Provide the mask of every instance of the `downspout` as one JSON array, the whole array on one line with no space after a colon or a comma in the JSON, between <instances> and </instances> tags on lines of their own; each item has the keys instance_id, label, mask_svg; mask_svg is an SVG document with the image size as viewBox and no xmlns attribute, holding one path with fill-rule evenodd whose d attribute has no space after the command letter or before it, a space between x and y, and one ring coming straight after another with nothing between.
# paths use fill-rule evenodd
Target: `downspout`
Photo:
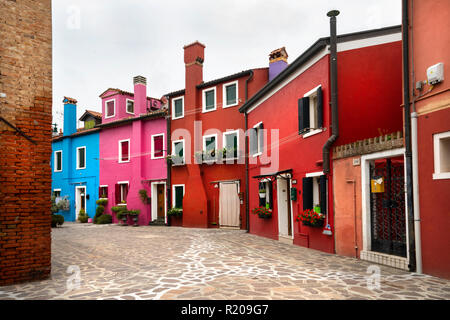
<instances>
[{"instance_id":1,"label":"downspout","mask_svg":"<svg viewBox=\"0 0 450 320\"><path fill-rule=\"evenodd\" d=\"M409 88L409 36L408 5L408 0L402 0L402 5L403 9L402 16L402 26L403 76L404 115L405 131L405 148L406 188L408 227L409 267L410 271L416 271L415 233L414 226L415 222L414 217L413 188L412 181L412 163L411 140L411 122Z\"/></svg>"},{"instance_id":2,"label":"downspout","mask_svg":"<svg viewBox=\"0 0 450 320\"><path fill-rule=\"evenodd\" d=\"M167 148L166 156L171 155L171 122L170 101L170 97L168 97L168 107L166 119L167 135ZM167 197L166 204L167 210L172 207L171 206L171 201L172 197L171 192L172 188L171 183L171 162L167 161L166 160L167 172ZM168 218L168 222L170 223L170 221Z\"/></svg>"},{"instance_id":3,"label":"downspout","mask_svg":"<svg viewBox=\"0 0 450 320\"><path fill-rule=\"evenodd\" d=\"M417 127L418 117L415 106L416 95L413 88L412 101L411 126L411 140L413 175L413 187L414 219L415 240L416 254L416 272L422 275L422 264L421 241L421 225L420 214L419 191L418 155L418 131ZM411 0L411 63L413 84L415 81L414 54L414 48L413 25L414 19L413 0Z\"/></svg>"},{"instance_id":4,"label":"downspout","mask_svg":"<svg viewBox=\"0 0 450 320\"><path fill-rule=\"evenodd\" d=\"M245 203L246 225L246 231L248 234L249 230L249 162L248 158L249 154L248 149L248 138L247 134L248 128L248 116L247 111L244 112L245 122ZM245 92L245 104L248 100L248 82L252 79L254 74L253 70L250 70L250 74L247 80L246 79Z\"/></svg>"},{"instance_id":5,"label":"downspout","mask_svg":"<svg viewBox=\"0 0 450 320\"><path fill-rule=\"evenodd\" d=\"M337 45L336 22L336 16L340 14L338 10L332 10L327 13L327 16L330 17L330 77L331 99L331 114L332 118L331 129L331 135L323 147L323 170L324 174L328 174L330 171L330 150L332 145L337 139L339 135L338 116L337 93Z\"/></svg>"}]
</instances>

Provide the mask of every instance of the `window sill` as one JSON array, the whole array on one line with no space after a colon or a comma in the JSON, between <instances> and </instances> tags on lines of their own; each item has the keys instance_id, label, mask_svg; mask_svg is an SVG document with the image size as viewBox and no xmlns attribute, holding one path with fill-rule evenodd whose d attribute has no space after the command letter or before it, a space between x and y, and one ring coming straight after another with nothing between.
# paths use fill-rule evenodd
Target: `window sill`
<instances>
[{"instance_id":1,"label":"window sill","mask_svg":"<svg viewBox=\"0 0 450 320\"><path fill-rule=\"evenodd\" d=\"M131 161L129 160L127 161L118 161L118 163L128 163Z\"/></svg>"},{"instance_id":2,"label":"window sill","mask_svg":"<svg viewBox=\"0 0 450 320\"><path fill-rule=\"evenodd\" d=\"M116 116L114 115L110 116L105 116L105 119L113 118Z\"/></svg>"},{"instance_id":3,"label":"window sill","mask_svg":"<svg viewBox=\"0 0 450 320\"><path fill-rule=\"evenodd\" d=\"M172 120L175 120L184 118L184 114L183 116L177 117L172 117Z\"/></svg>"},{"instance_id":4,"label":"window sill","mask_svg":"<svg viewBox=\"0 0 450 320\"><path fill-rule=\"evenodd\" d=\"M252 157L257 157L262 155L262 152L258 152L260 153L253 154Z\"/></svg>"},{"instance_id":5,"label":"window sill","mask_svg":"<svg viewBox=\"0 0 450 320\"><path fill-rule=\"evenodd\" d=\"M119 203L121 204L117 204L117 206L127 206L127 204L125 203Z\"/></svg>"},{"instance_id":6,"label":"window sill","mask_svg":"<svg viewBox=\"0 0 450 320\"><path fill-rule=\"evenodd\" d=\"M152 160L164 159L166 157L162 156L160 157L151 157L151 161Z\"/></svg>"},{"instance_id":7,"label":"window sill","mask_svg":"<svg viewBox=\"0 0 450 320\"><path fill-rule=\"evenodd\" d=\"M314 135L318 134L324 131L323 129L317 129L310 131L307 133L303 134L303 138L307 138Z\"/></svg>"},{"instance_id":8,"label":"window sill","mask_svg":"<svg viewBox=\"0 0 450 320\"><path fill-rule=\"evenodd\" d=\"M434 173L433 176L433 180L450 179L450 172L447 172L443 173Z\"/></svg>"},{"instance_id":9,"label":"window sill","mask_svg":"<svg viewBox=\"0 0 450 320\"><path fill-rule=\"evenodd\" d=\"M187 164L183 162L184 163L178 164L176 164L172 163L172 166L175 167L184 166Z\"/></svg>"},{"instance_id":10,"label":"window sill","mask_svg":"<svg viewBox=\"0 0 450 320\"><path fill-rule=\"evenodd\" d=\"M76 168L76 170L83 170L87 168L85 167L81 167L83 168Z\"/></svg>"},{"instance_id":11,"label":"window sill","mask_svg":"<svg viewBox=\"0 0 450 320\"><path fill-rule=\"evenodd\" d=\"M214 108L215 109L205 110L207 109L202 109L202 113L206 113L214 111L218 110L217 109L216 105Z\"/></svg>"},{"instance_id":12,"label":"window sill","mask_svg":"<svg viewBox=\"0 0 450 320\"><path fill-rule=\"evenodd\" d=\"M224 109L232 107L237 106L240 104L238 103L234 103L236 104L228 105L223 105L222 109L223 108Z\"/></svg>"}]
</instances>

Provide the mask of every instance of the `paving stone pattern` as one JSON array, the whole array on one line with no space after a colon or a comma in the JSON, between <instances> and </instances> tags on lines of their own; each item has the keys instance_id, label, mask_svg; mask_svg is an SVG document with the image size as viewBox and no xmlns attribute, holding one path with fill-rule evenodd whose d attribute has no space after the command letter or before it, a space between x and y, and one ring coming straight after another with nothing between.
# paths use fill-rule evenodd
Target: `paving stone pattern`
<instances>
[{"instance_id":1,"label":"paving stone pattern","mask_svg":"<svg viewBox=\"0 0 450 320\"><path fill-rule=\"evenodd\" d=\"M425 275L420 275L341 256L333 255L252 235L240 230L202 229L192 229L177 227L150 226L142 227L65 223L63 227L52 230L52 272L49 280L0 287L0 299L173 299L200 300L296 299L450 299L450 281ZM367 271L370 266L380 267L379 288L374 287L377 276ZM76 271L78 266L81 281L76 285ZM67 272L70 266L76 266L71 272Z\"/></svg>"}]
</instances>

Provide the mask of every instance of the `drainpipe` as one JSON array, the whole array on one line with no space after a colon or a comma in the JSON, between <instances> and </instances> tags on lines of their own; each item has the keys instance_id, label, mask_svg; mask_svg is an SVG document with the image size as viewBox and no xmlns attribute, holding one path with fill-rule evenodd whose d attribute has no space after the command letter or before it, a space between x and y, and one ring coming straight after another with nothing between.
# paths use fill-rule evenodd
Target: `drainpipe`
<instances>
[{"instance_id":1,"label":"drainpipe","mask_svg":"<svg viewBox=\"0 0 450 320\"><path fill-rule=\"evenodd\" d=\"M415 102L416 96L413 88L411 122L411 138L413 181L414 224L416 253L416 272L420 274L422 273L422 264L421 241L421 225L420 214L419 191L418 157L418 134L417 125L418 117L415 106ZM413 5L413 0L411 0L411 62L413 83L415 83L414 52L413 21L414 14Z\"/></svg>"},{"instance_id":2,"label":"drainpipe","mask_svg":"<svg viewBox=\"0 0 450 320\"><path fill-rule=\"evenodd\" d=\"M248 136L245 136L245 191L245 199L246 229L247 234L249 231L249 163L248 158L249 154L248 149ZM248 82L252 80L254 74L253 70L250 70L250 74L247 80L246 79L245 94L245 102L249 101L248 100ZM247 110L244 114L245 120L245 133L247 133L248 129L248 115Z\"/></svg>"},{"instance_id":3,"label":"drainpipe","mask_svg":"<svg viewBox=\"0 0 450 320\"><path fill-rule=\"evenodd\" d=\"M327 16L330 17L330 76L331 98L331 114L332 118L331 129L331 135L323 147L323 170L324 174L330 173L330 150L333 143L335 142L339 135L338 116L337 91L337 45L336 22L336 16L340 14L338 10L332 10L327 13Z\"/></svg>"},{"instance_id":4,"label":"drainpipe","mask_svg":"<svg viewBox=\"0 0 450 320\"><path fill-rule=\"evenodd\" d=\"M407 203L408 231L409 263L409 271L416 271L416 261L414 219L413 187L412 183L413 179L412 172L411 132L411 122L409 90L409 32L408 9L408 0L402 0L402 5L403 9L402 16L402 20L403 72L403 82L404 86L403 90L404 102L405 144L406 189L407 193L406 197Z\"/></svg>"},{"instance_id":5,"label":"drainpipe","mask_svg":"<svg viewBox=\"0 0 450 320\"><path fill-rule=\"evenodd\" d=\"M166 119L167 135L167 148L166 156L170 155L171 153L171 122L170 101L170 97L167 97L168 101L168 107ZM171 192L172 187L171 184L171 164L166 161L167 171L167 191L166 189L167 195L167 199L166 204L167 210L172 207L171 206L171 197L172 199ZM169 223L169 218L168 221Z\"/></svg>"}]
</instances>

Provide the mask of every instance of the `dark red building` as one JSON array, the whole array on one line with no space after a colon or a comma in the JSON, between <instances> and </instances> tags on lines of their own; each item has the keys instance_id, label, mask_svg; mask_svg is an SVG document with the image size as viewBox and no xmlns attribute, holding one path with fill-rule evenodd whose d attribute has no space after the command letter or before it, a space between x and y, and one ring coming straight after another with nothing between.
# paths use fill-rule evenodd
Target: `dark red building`
<instances>
[{"instance_id":1,"label":"dark red building","mask_svg":"<svg viewBox=\"0 0 450 320\"><path fill-rule=\"evenodd\" d=\"M204 45L197 41L184 47L185 76L186 82L185 89L168 94L169 102L170 121L168 145L171 165L169 176L170 185L169 190L169 206L183 209L182 225L186 227L223 227L246 228L245 199L245 173L244 134L245 124L244 117L238 110L248 98L252 96L268 82L268 68L263 68L244 71L211 81L203 82Z\"/></svg>"},{"instance_id":2,"label":"dark red building","mask_svg":"<svg viewBox=\"0 0 450 320\"><path fill-rule=\"evenodd\" d=\"M332 128L331 100L332 95L331 84L333 73L330 67L330 37L319 39L239 109L248 119L248 128L253 129L249 141L249 208L265 207L272 209L272 217L264 220L255 214L250 214L250 232L259 235L331 253L335 253L333 199L333 167L328 154L324 154L324 146L333 134L339 133L332 146L341 145L363 139L402 130L401 90L401 28L397 26L337 36L337 101L336 126ZM323 227L315 227L304 225L296 221L296 216L309 208L324 215Z\"/></svg>"}]
</instances>

